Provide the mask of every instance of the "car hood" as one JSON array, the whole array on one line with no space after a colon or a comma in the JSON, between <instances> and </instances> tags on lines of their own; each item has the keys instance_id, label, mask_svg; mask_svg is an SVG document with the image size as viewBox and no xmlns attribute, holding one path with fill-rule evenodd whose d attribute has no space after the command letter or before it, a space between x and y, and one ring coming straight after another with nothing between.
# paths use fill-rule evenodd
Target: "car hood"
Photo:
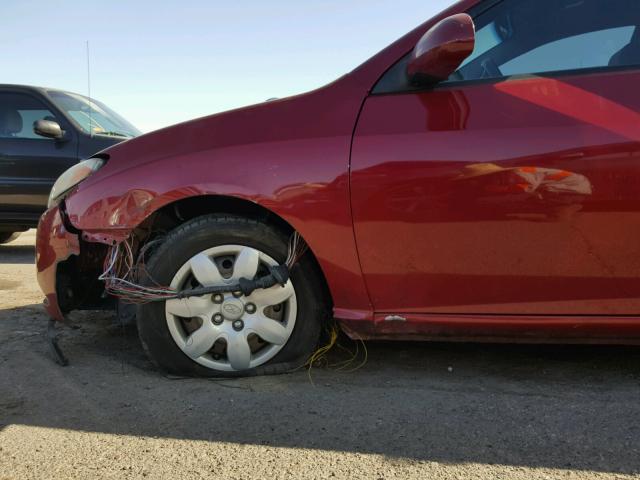
<instances>
[{"instance_id":1,"label":"car hood","mask_svg":"<svg viewBox=\"0 0 640 480\"><path fill-rule=\"evenodd\" d=\"M194 153L237 145L250 144L318 137L342 135L353 130L359 108L366 94L366 90L356 88L345 77L329 85L308 93L237 109L200 118L158 130L110 147L96 155L109 158L107 165L95 177L114 174L124 169L171 157L178 159Z\"/></svg>"}]
</instances>

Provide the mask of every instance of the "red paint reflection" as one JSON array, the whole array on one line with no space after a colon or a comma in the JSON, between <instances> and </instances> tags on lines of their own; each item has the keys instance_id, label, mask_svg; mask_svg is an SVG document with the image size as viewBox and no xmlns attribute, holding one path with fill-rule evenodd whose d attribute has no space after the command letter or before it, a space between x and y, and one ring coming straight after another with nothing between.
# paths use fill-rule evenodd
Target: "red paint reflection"
<instances>
[{"instance_id":1,"label":"red paint reflection","mask_svg":"<svg viewBox=\"0 0 640 480\"><path fill-rule=\"evenodd\" d=\"M499 83L495 85L495 89L506 94L545 108L614 133L632 141L640 141L640 114L633 110L597 94L555 79L535 78L533 79Z\"/></svg>"}]
</instances>

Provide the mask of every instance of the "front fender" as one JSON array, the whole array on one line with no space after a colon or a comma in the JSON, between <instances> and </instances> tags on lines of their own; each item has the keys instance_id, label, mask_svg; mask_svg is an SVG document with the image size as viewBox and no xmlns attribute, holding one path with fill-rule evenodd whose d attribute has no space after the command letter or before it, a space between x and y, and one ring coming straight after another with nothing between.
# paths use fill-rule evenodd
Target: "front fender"
<instances>
[{"instance_id":1,"label":"front fender","mask_svg":"<svg viewBox=\"0 0 640 480\"><path fill-rule=\"evenodd\" d=\"M256 203L284 220L303 236L316 256L329 286L337 313L341 311L340 317L351 317L350 311L365 312L372 312L357 257L350 213L348 179L348 138L327 138L323 149L303 141L283 142L279 145L226 148L221 151L198 152L187 157L163 159L143 165L137 165L113 175L100 171L98 177L80 187L65 200L69 221L81 232L85 241L111 244L120 242L151 215L167 205L183 199L212 195L236 198ZM305 162L285 161L295 155L306 156ZM335 162L327 162L327 158L335 158Z\"/></svg>"}]
</instances>

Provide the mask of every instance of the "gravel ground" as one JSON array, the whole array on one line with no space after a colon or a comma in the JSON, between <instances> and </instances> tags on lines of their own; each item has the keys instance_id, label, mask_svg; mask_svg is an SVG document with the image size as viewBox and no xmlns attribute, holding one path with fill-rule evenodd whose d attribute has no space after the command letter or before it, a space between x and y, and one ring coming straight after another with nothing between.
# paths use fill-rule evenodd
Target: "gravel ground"
<instances>
[{"instance_id":1,"label":"gravel ground","mask_svg":"<svg viewBox=\"0 0 640 480\"><path fill-rule=\"evenodd\" d=\"M225 381L166 378L154 370L141 351L135 333L114 326L112 314L101 312L73 313L71 319L81 328L64 331L61 343L72 364L63 369L52 362L43 335L47 324L34 276L33 253L34 232L29 232L12 244L0 247L0 479L181 478L308 478L425 479L640 478L640 349L625 347L509 346L391 343L368 343L368 362L360 369L352 372L317 369L283 376Z\"/></svg>"}]
</instances>

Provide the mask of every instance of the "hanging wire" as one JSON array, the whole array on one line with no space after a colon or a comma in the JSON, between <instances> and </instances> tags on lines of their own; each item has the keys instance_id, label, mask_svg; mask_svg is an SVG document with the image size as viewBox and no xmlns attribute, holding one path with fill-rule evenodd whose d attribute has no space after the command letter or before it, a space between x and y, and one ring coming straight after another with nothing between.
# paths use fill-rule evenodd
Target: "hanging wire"
<instances>
[{"instance_id":1,"label":"hanging wire","mask_svg":"<svg viewBox=\"0 0 640 480\"><path fill-rule=\"evenodd\" d=\"M147 271L145 262L148 252L155 246L163 242L165 238L158 238L142 246L136 259L131 241L127 239L117 245L111 246L105 258L103 273L98 278L105 283L105 292L127 303L141 304L179 298L180 292L170 287L158 284ZM288 240L288 251L285 264L289 270L295 265L308 249L307 245L296 231ZM140 278L148 278L153 285L140 285Z\"/></svg>"},{"instance_id":2,"label":"hanging wire","mask_svg":"<svg viewBox=\"0 0 640 480\"><path fill-rule=\"evenodd\" d=\"M294 234L290 237L288 247L288 255L285 263L290 270L300 258L304 255L308 248L307 244L300 236L298 232L294 232Z\"/></svg>"},{"instance_id":3,"label":"hanging wire","mask_svg":"<svg viewBox=\"0 0 640 480\"><path fill-rule=\"evenodd\" d=\"M139 279L143 273L147 273L144 264L146 252L159 241L150 242L141 249L136 260L134 260L133 249L128 239L119 244L112 246L107 254L105 261L104 272L97 278L105 282L105 292L126 302L135 304L166 299L175 298L178 292L172 288L158 285L152 286L144 286L139 284Z\"/></svg>"},{"instance_id":4,"label":"hanging wire","mask_svg":"<svg viewBox=\"0 0 640 480\"><path fill-rule=\"evenodd\" d=\"M360 369L368 362L368 351L365 343L361 338L354 339L355 351L345 346L340 343L340 330L336 322L334 321L328 325L327 332L328 338L327 343L319 347L300 368L306 368L308 377L311 384L315 385L313 378L313 371L317 369L321 368L331 371L339 371L343 373L350 373ZM330 357L335 350L339 350L348 356L345 360L333 361ZM358 361L361 356L362 360Z\"/></svg>"}]
</instances>

